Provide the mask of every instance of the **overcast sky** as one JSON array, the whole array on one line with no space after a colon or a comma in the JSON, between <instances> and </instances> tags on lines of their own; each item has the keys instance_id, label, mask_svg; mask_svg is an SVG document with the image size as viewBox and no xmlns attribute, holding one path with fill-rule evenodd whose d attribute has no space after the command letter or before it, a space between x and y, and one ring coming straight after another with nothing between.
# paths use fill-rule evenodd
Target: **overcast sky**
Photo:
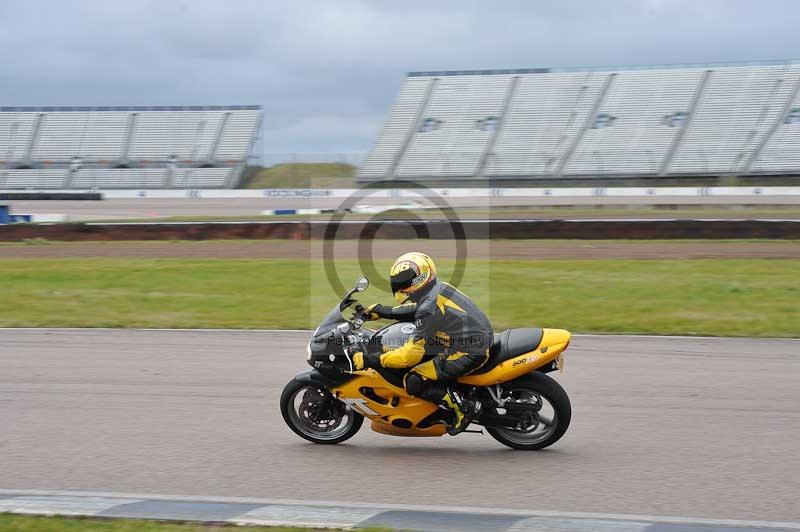
<instances>
[{"instance_id":1,"label":"overcast sky","mask_svg":"<svg viewBox=\"0 0 800 532\"><path fill-rule=\"evenodd\" d=\"M595 0L461 1L251 0L0 0L0 105L138 105L259 104L264 107L264 152L364 152L370 147L407 71L667 63L800 58L800 0Z\"/></svg>"}]
</instances>

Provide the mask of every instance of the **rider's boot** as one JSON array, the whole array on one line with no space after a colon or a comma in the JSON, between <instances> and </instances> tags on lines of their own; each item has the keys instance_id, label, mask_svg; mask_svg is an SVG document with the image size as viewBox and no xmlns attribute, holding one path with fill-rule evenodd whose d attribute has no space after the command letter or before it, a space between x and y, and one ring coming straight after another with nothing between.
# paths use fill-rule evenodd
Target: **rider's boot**
<instances>
[{"instance_id":1,"label":"rider's boot","mask_svg":"<svg viewBox=\"0 0 800 532\"><path fill-rule=\"evenodd\" d=\"M443 396L442 399L443 406L445 406L450 410L451 416L451 421L447 431L451 436L453 436L463 431L469 424L466 413L464 410L464 402L459 393L449 390L447 390Z\"/></svg>"},{"instance_id":2,"label":"rider's boot","mask_svg":"<svg viewBox=\"0 0 800 532\"><path fill-rule=\"evenodd\" d=\"M451 415L451 420L447 431L451 436L455 436L466 429L479 412L480 407L480 403L465 398L457 391L446 388L440 400L440 407L444 407L450 411Z\"/></svg>"}]
</instances>

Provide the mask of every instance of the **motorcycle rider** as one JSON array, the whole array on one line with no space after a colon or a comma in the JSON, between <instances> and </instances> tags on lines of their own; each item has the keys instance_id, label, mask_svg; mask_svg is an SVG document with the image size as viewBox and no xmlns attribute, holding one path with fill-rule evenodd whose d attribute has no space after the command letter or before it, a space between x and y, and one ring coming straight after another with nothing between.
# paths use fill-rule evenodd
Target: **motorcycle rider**
<instances>
[{"instance_id":1,"label":"motorcycle rider","mask_svg":"<svg viewBox=\"0 0 800 532\"><path fill-rule=\"evenodd\" d=\"M492 328L486 315L463 293L451 285L438 279L436 266L428 255L416 251L399 256L390 269L391 288L398 305L393 307L374 303L365 310L365 318L375 320L382 318L415 323L415 332L403 345L379 354L365 354L359 351L353 355L354 370L369 368L412 368L404 375L404 387L409 394L432 402L449 411L452 419L448 431L452 436L463 431L478 412L479 404L465 399L450 386L458 377L476 370L487 362L493 338Z\"/></svg>"}]
</instances>

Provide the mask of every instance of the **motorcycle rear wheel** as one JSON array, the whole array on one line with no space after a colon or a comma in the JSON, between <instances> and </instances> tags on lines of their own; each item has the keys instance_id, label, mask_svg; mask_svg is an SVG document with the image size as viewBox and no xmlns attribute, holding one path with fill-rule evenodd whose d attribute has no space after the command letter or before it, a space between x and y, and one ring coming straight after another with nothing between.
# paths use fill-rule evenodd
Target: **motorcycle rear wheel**
<instances>
[{"instance_id":1,"label":"motorcycle rear wheel","mask_svg":"<svg viewBox=\"0 0 800 532\"><path fill-rule=\"evenodd\" d=\"M349 406L329 396L329 392L320 385L301 382L294 379L285 386L281 395L280 404L281 412L284 420L291 430L304 439L319 444L337 444L350 438L358 432L363 422L363 416L355 411ZM319 416L319 410L322 400L327 396L334 402L328 411Z\"/></svg>"},{"instance_id":2,"label":"motorcycle rear wheel","mask_svg":"<svg viewBox=\"0 0 800 532\"><path fill-rule=\"evenodd\" d=\"M553 379L541 372L534 372L502 385L503 397L511 397L516 401L534 404L541 403L534 422L529 426L521 430L512 428L500 427L486 427L487 432L499 442L509 447L520 450L538 450L550 446L561 438L568 428L571 418L571 403L564 389Z\"/></svg>"}]
</instances>

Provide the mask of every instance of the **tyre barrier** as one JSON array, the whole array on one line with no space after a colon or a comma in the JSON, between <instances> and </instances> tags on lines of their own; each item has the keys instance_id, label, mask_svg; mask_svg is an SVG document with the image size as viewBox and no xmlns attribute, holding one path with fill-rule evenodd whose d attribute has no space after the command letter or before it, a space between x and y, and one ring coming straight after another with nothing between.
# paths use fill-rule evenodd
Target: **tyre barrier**
<instances>
[{"instance_id":1,"label":"tyre barrier","mask_svg":"<svg viewBox=\"0 0 800 532\"><path fill-rule=\"evenodd\" d=\"M0 241L18 241L35 238L61 241L170 240L265 239L283 239L300 240L325 238L326 232L340 239L378 238L383 239L408 239L424 233L430 239L453 239L455 234L467 239L583 239L587 240L630 239L800 239L800 220L741 220L511 220L413 221L345 222L305 221L227 222L124 223L24 224L0 226Z\"/></svg>"}]
</instances>

